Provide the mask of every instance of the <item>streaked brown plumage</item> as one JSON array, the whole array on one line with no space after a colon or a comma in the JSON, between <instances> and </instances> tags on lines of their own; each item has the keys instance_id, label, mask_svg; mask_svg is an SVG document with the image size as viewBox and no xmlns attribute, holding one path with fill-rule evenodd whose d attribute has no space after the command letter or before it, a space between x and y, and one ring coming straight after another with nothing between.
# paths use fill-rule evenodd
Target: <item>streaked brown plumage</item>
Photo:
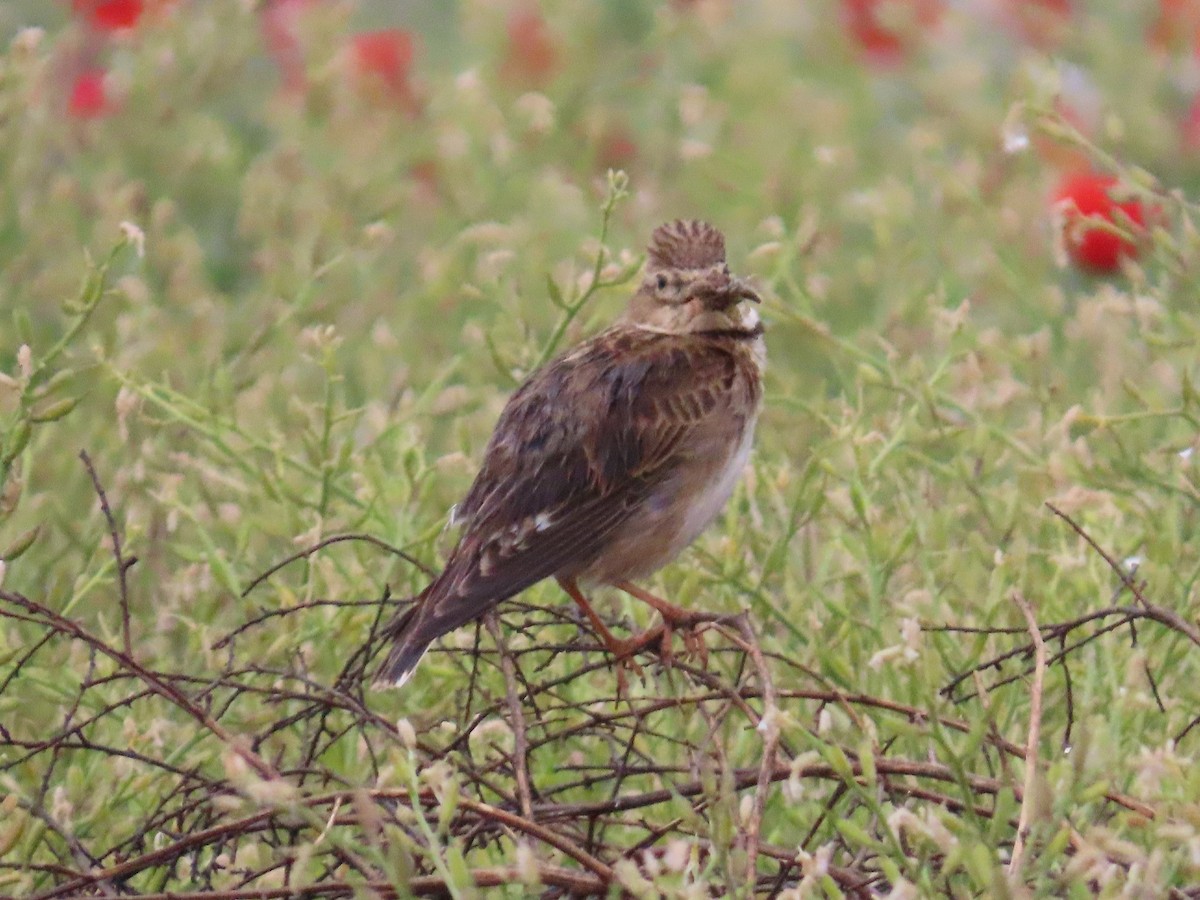
<instances>
[{"instance_id":1,"label":"streaked brown plumage","mask_svg":"<svg viewBox=\"0 0 1200 900\"><path fill-rule=\"evenodd\" d=\"M463 531L441 574L388 626L395 643L377 679L403 685L432 640L476 618L538 581L554 576L583 609L607 646L620 658L628 656L640 643L614 639L587 603L578 585L615 585L657 607L668 621L685 619L688 613L628 583L660 569L696 538L724 506L746 461L760 404L765 352L758 315L739 301L759 298L746 282L729 274L722 234L706 222L678 221L657 228L652 236L644 279L619 322L535 371L509 400L487 447L480 472L452 519Z\"/></svg>"}]
</instances>

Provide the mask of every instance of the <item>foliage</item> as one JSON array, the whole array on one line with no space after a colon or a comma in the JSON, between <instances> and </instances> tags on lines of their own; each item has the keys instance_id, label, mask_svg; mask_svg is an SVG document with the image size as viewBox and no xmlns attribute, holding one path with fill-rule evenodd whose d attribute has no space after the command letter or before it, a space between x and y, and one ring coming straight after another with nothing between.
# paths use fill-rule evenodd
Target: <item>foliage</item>
<instances>
[{"instance_id":1,"label":"foliage","mask_svg":"<svg viewBox=\"0 0 1200 900\"><path fill-rule=\"evenodd\" d=\"M1181 140L1191 49L1144 44L1163 23L1125 3L1078 11L1050 46L965 4L908 17L900 0L878 12L903 36L864 56L831 4L687 2L522 5L476 0L421 9L321 0L122 3L112 34L71 8L17 0L0 13L8 42L0 70L0 730L0 893L18 896L325 896L589 891L671 895L1195 895L1200 884L1197 383L1200 157ZM535 364L617 315L652 226L679 215L709 218L729 235L731 265L763 288L771 364L756 455L724 518L652 585L674 600L731 616L670 667L648 656L622 699L608 661L550 583L508 604L495 633L483 624L448 637L401 693L366 690L380 623L449 548L445 511L462 496L505 395ZM1052 192L1066 165L1108 173L1154 216L1104 224L1138 249L1105 278L1070 268ZM621 629L650 622L641 605L613 596L600 604ZM89 105L72 106L86 75Z\"/></svg>"}]
</instances>

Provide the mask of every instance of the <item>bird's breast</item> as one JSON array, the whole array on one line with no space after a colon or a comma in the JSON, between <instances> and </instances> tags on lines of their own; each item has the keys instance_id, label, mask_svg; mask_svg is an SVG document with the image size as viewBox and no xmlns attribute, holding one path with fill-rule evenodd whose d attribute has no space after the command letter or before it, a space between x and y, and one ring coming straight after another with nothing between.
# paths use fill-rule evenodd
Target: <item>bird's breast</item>
<instances>
[{"instance_id":1,"label":"bird's breast","mask_svg":"<svg viewBox=\"0 0 1200 900\"><path fill-rule=\"evenodd\" d=\"M756 412L740 421L732 415L690 448L687 461L680 465L672 477L664 480L646 500L601 555L579 576L581 580L596 584L610 584L618 581L645 578L673 560L713 522L729 499L748 461L752 445ZM737 427L736 434L720 433L733 426Z\"/></svg>"},{"instance_id":2,"label":"bird's breast","mask_svg":"<svg viewBox=\"0 0 1200 900\"><path fill-rule=\"evenodd\" d=\"M676 547L672 556L680 552L696 539L714 520L728 501L741 474L747 464L752 446L757 413L743 424L741 438L727 445L730 449L724 454L714 454L712 465L695 480L695 485L683 485L684 499L678 530L672 543Z\"/></svg>"}]
</instances>

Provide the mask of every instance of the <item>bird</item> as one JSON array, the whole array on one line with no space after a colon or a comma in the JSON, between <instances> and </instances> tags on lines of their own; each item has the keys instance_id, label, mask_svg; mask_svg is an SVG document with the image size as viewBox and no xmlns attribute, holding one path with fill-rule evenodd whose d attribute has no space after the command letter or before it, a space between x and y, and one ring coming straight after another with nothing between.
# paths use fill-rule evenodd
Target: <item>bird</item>
<instances>
[{"instance_id":1,"label":"bird","mask_svg":"<svg viewBox=\"0 0 1200 900\"><path fill-rule=\"evenodd\" d=\"M729 272L723 233L703 220L676 220L656 227L650 238L643 275L624 312L614 324L534 370L508 399L487 445L480 469L464 499L451 511L451 524L462 528L440 574L383 629L392 646L375 679L378 686L403 686L434 640L486 614L533 584L552 577L580 608L615 661L638 667L631 657L673 627L695 627L697 615L634 584L658 571L692 543L724 507L748 461L761 404L766 355L763 323L754 306L762 300L750 281ZM583 590L611 585L659 610L664 624L632 638L617 639L594 610Z\"/></svg>"}]
</instances>

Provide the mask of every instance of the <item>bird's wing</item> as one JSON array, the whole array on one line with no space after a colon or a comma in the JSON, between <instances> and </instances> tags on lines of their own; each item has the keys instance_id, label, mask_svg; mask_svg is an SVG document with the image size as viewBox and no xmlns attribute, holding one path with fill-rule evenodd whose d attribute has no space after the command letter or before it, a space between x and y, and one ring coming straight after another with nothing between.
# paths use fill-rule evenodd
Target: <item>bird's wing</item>
<instances>
[{"instance_id":1,"label":"bird's wing","mask_svg":"<svg viewBox=\"0 0 1200 900\"><path fill-rule=\"evenodd\" d=\"M684 438L700 419L728 400L737 378L735 359L722 350L683 337L614 327L538 371L509 400L486 451L482 468L456 515L465 529L444 571L423 595L415 624L430 640L483 614L495 604L573 564L583 564L595 558L646 497L673 472Z\"/></svg>"}]
</instances>

